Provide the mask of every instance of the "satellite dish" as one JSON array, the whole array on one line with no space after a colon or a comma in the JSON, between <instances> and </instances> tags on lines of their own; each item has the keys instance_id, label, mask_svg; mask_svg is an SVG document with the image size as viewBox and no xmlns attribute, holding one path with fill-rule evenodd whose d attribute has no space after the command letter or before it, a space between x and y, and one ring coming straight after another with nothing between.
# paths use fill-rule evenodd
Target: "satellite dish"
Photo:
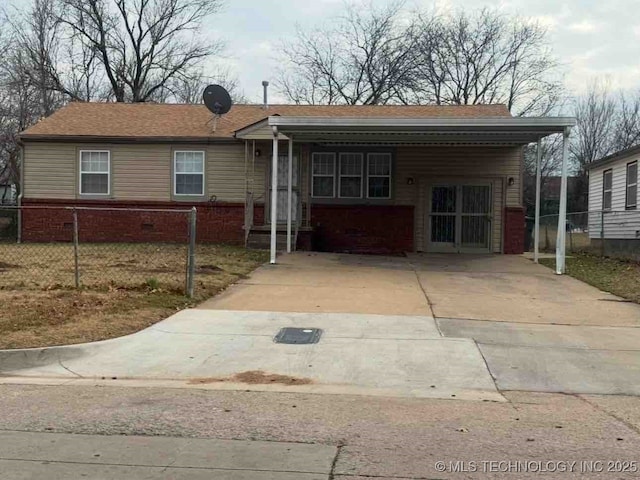
<instances>
[{"instance_id":1,"label":"satellite dish","mask_svg":"<svg viewBox=\"0 0 640 480\"><path fill-rule=\"evenodd\" d=\"M222 115L228 113L232 105L232 100L227 90L223 87L219 85L210 85L205 88L203 95L204 103L209 110L216 115Z\"/></svg>"}]
</instances>

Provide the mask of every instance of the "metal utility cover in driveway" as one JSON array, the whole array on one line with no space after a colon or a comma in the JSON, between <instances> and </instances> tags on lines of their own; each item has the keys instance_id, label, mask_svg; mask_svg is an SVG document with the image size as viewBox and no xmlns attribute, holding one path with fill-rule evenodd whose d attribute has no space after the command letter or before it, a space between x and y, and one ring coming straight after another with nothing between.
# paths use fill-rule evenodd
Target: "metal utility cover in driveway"
<instances>
[{"instance_id":1,"label":"metal utility cover in driveway","mask_svg":"<svg viewBox=\"0 0 640 480\"><path fill-rule=\"evenodd\" d=\"M280 330L273 340L277 343L290 344L313 344L318 343L322 334L322 330L315 328L303 328L285 327Z\"/></svg>"}]
</instances>

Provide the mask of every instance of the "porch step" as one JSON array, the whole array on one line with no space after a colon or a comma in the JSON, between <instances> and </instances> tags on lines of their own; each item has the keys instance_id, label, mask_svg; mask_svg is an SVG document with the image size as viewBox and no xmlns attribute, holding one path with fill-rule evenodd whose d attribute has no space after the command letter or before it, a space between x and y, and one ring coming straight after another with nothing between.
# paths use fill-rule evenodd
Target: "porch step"
<instances>
[{"instance_id":1,"label":"porch step","mask_svg":"<svg viewBox=\"0 0 640 480\"><path fill-rule=\"evenodd\" d=\"M271 237L270 232L259 230L252 230L249 234L247 243L247 247L251 249L269 249L271 244ZM285 251L287 244L287 236L285 232L278 231L276 237L276 247L278 251ZM291 241L296 241L293 237Z\"/></svg>"}]
</instances>

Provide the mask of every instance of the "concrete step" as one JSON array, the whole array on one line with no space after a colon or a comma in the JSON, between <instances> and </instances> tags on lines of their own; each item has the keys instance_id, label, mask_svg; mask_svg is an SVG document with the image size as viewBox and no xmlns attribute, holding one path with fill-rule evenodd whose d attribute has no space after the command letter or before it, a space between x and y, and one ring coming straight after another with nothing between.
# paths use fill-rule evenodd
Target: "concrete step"
<instances>
[{"instance_id":1,"label":"concrete step","mask_svg":"<svg viewBox=\"0 0 640 480\"><path fill-rule=\"evenodd\" d=\"M270 233L261 231L255 232L250 232L247 244L247 248L258 249L270 249L271 239ZM282 233L278 232L276 238L276 247L278 251L282 251L286 250L287 242L287 238L286 233ZM291 241L294 241L293 236Z\"/></svg>"}]
</instances>

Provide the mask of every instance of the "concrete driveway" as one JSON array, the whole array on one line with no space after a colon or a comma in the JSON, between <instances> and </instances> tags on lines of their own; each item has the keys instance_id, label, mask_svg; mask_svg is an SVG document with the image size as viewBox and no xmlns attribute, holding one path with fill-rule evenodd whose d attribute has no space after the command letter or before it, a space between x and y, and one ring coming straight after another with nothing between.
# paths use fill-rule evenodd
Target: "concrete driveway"
<instances>
[{"instance_id":1,"label":"concrete driveway","mask_svg":"<svg viewBox=\"0 0 640 480\"><path fill-rule=\"evenodd\" d=\"M640 395L640 307L571 278L557 276L550 270L517 256L416 255L407 258L301 253L281 257L278 266L266 265L230 289L193 310L184 311L137 334L97 344L0 354L0 374L32 378L57 378L65 382L153 382L171 386L225 389L244 389L493 400L502 401L499 390L509 390ZM275 345L273 336L285 326L323 328L322 340L316 345ZM15 378L7 377L0 382L16 382Z\"/></svg>"},{"instance_id":2,"label":"concrete driveway","mask_svg":"<svg viewBox=\"0 0 640 480\"><path fill-rule=\"evenodd\" d=\"M274 311L291 312L355 313L390 315L420 315L431 316L431 310L420 285L416 272L406 257L366 256L299 252L295 254L279 257L277 266L266 265L260 268L249 277L222 294L201 304L199 308L212 309Z\"/></svg>"}]
</instances>

